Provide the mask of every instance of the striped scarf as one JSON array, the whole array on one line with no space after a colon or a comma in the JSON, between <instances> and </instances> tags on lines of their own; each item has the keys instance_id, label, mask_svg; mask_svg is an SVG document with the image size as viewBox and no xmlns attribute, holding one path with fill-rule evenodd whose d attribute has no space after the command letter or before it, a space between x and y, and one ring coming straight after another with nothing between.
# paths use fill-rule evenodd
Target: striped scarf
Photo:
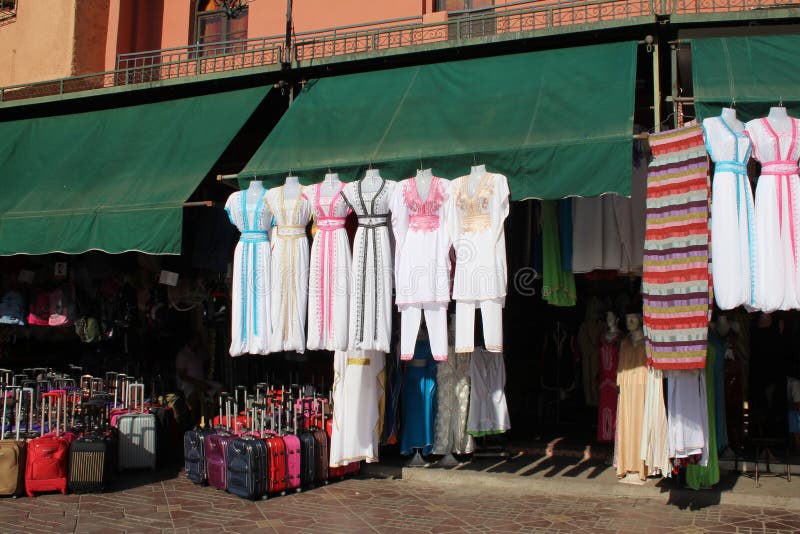
<instances>
[{"instance_id":1,"label":"striped scarf","mask_svg":"<svg viewBox=\"0 0 800 534\"><path fill-rule=\"evenodd\" d=\"M649 142L654 157L649 167L647 189L647 212L642 287L644 328L649 366L658 369L702 369L705 365L709 316L711 300L709 208L710 184L708 176L708 165L701 126L697 125L652 135Z\"/></svg>"}]
</instances>

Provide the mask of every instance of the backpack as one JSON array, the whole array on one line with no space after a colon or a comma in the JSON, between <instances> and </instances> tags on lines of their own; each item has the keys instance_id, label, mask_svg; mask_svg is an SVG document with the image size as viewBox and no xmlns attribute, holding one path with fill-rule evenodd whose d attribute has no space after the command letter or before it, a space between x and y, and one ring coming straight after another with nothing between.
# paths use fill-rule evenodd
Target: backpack
<instances>
[{"instance_id":1,"label":"backpack","mask_svg":"<svg viewBox=\"0 0 800 534\"><path fill-rule=\"evenodd\" d=\"M21 325L25 325L25 302L23 297L18 291L8 291L3 297L0 303L0 323L4 324Z\"/></svg>"},{"instance_id":2,"label":"backpack","mask_svg":"<svg viewBox=\"0 0 800 534\"><path fill-rule=\"evenodd\" d=\"M75 296L75 290L73 286L69 285L65 285L50 293L49 300L49 308L50 312L48 322L49 326L60 326L71 325L75 320L76 313Z\"/></svg>"},{"instance_id":3,"label":"backpack","mask_svg":"<svg viewBox=\"0 0 800 534\"><path fill-rule=\"evenodd\" d=\"M45 326L49 324L48 321L50 314L50 298L47 292L38 290L31 302L28 317L28 323L31 325Z\"/></svg>"}]
</instances>

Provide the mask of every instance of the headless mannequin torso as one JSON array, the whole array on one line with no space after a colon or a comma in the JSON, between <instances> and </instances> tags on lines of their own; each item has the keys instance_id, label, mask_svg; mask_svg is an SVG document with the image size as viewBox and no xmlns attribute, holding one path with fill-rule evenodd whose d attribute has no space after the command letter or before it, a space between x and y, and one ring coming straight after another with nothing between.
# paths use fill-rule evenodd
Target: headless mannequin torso
<instances>
[{"instance_id":1,"label":"headless mannequin torso","mask_svg":"<svg viewBox=\"0 0 800 534\"><path fill-rule=\"evenodd\" d=\"M363 193L373 193L377 192L380 188L382 181L380 174L378 169L367 169L365 176L361 181L361 189Z\"/></svg>"},{"instance_id":2,"label":"headless mannequin torso","mask_svg":"<svg viewBox=\"0 0 800 534\"><path fill-rule=\"evenodd\" d=\"M339 179L338 174L330 172L326 174L320 189L320 196L325 199L329 199L335 196L340 190L341 186L341 182Z\"/></svg>"},{"instance_id":3,"label":"headless mannequin torso","mask_svg":"<svg viewBox=\"0 0 800 534\"><path fill-rule=\"evenodd\" d=\"M482 180L487 173L485 165L481 164L481 165L472 166L471 171L467 179L467 191L470 196L473 196L476 190L480 184Z\"/></svg>"},{"instance_id":4,"label":"headless mannequin torso","mask_svg":"<svg viewBox=\"0 0 800 534\"><path fill-rule=\"evenodd\" d=\"M742 132L745 128L744 124L740 121L737 118L736 110L732 108L723 108L720 117L732 130L736 132Z\"/></svg>"},{"instance_id":5,"label":"headless mannequin torso","mask_svg":"<svg viewBox=\"0 0 800 534\"><path fill-rule=\"evenodd\" d=\"M421 200L424 202L427 199L433 177L431 169L423 169L417 171L415 180L417 191Z\"/></svg>"},{"instance_id":6,"label":"headless mannequin torso","mask_svg":"<svg viewBox=\"0 0 800 534\"><path fill-rule=\"evenodd\" d=\"M246 214L248 221L248 225L255 224L256 214L256 209L260 200L266 192L261 181L256 180L252 180L249 185L247 190L243 193L246 195Z\"/></svg>"},{"instance_id":7,"label":"headless mannequin torso","mask_svg":"<svg viewBox=\"0 0 800 534\"><path fill-rule=\"evenodd\" d=\"M290 175L286 177L284 185L283 192L283 196L284 200L294 200L298 198L300 194L301 188L298 177L296 176Z\"/></svg>"},{"instance_id":8,"label":"headless mannequin torso","mask_svg":"<svg viewBox=\"0 0 800 534\"><path fill-rule=\"evenodd\" d=\"M785 107L771 107L767 118L770 124L776 132L791 132L792 128L791 117L789 117Z\"/></svg>"}]
</instances>

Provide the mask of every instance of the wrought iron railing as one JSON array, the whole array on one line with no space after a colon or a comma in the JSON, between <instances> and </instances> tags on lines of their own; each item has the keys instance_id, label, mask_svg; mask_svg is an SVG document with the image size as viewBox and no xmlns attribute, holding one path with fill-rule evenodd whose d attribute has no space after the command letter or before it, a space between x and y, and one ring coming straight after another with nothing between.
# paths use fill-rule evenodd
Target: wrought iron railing
<instances>
[{"instance_id":1,"label":"wrought iron railing","mask_svg":"<svg viewBox=\"0 0 800 534\"><path fill-rule=\"evenodd\" d=\"M138 84L242 69L335 58L360 53L371 53L420 45L451 42L458 45L475 38L515 39L517 35L549 30L567 32L590 24L611 23L622 25L638 20L653 20L656 16L685 15L743 12L767 8L800 7L800 0L519 0L487 8L448 13L447 21L423 23L421 17L402 18L294 34L288 50L285 45L285 35L181 47L119 55L116 70L49 81L24 84L0 88L0 101L55 95L121 85Z\"/></svg>"},{"instance_id":2,"label":"wrought iron railing","mask_svg":"<svg viewBox=\"0 0 800 534\"><path fill-rule=\"evenodd\" d=\"M17 11L17 0L0 0L0 23L6 22L16 17Z\"/></svg>"}]
</instances>

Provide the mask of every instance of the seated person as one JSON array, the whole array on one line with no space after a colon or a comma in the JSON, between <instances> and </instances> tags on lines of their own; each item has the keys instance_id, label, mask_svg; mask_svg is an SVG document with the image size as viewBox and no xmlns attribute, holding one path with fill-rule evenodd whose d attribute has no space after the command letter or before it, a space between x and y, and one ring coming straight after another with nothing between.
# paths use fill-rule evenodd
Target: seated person
<instances>
[{"instance_id":1,"label":"seated person","mask_svg":"<svg viewBox=\"0 0 800 534\"><path fill-rule=\"evenodd\" d=\"M176 386L183 392L184 397L195 420L198 420L202 413L201 404L204 398L213 398L221 390L221 384L206 379L204 370L206 358L201 339L197 333L192 331L183 336L184 341L176 357L175 365L176 371Z\"/></svg>"}]
</instances>

